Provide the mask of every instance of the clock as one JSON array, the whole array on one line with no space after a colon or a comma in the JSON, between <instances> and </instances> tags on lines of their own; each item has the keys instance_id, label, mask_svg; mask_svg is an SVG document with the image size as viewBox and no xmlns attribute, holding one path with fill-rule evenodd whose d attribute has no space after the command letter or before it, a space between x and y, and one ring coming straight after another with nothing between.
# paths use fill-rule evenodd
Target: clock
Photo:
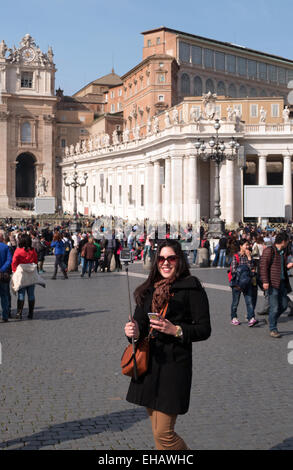
<instances>
[{"instance_id":1,"label":"clock","mask_svg":"<svg viewBox=\"0 0 293 470\"><path fill-rule=\"evenodd\" d=\"M35 53L33 49L31 48L26 48L22 50L21 55L22 59L26 62L30 62L34 59L35 55Z\"/></svg>"}]
</instances>

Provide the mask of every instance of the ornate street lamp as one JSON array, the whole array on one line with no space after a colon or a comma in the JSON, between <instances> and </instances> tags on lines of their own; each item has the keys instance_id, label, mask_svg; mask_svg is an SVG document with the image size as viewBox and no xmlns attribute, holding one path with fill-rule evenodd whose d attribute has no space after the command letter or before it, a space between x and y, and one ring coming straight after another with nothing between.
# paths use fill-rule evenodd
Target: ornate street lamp
<instances>
[{"instance_id":1,"label":"ornate street lamp","mask_svg":"<svg viewBox=\"0 0 293 470\"><path fill-rule=\"evenodd\" d=\"M213 216L209 221L208 238L221 238L225 228L225 223L220 217L221 213L220 200L220 186L219 182L220 178L220 166L223 161L228 160L234 161L238 156L240 145L233 137L229 143L230 151L226 153L226 147L224 141L219 139L219 135L218 133L221 126L218 118L215 121L214 127L216 131L216 135L211 137L208 143L209 149L203 140L198 139L195 145L198 154L203 161L208 161L210 160L215 162L215 182L214 205L214 212Z\"/></svg>"},{"instance_id":2,"label":"ornate street lamp","mask_svg":"<svg viewBox=\"0 0 293 470\"><path fill-rule=\"evenodd\" d=\"M82 177L80 178L76 170L77 166L78 165L75 161L73 165L74 171L73 175L68 177L65 173L64 176L64 185L68 187L69 186L73 187L74 191L73 217L73 221L70 226L70 230L73 232L78 232L80 229L80 224L77 219L77 197L76 193L78 187L82 187L86 185L86 182L88 177L87 173L84 173Z\"/></svg>"}]
</instances>

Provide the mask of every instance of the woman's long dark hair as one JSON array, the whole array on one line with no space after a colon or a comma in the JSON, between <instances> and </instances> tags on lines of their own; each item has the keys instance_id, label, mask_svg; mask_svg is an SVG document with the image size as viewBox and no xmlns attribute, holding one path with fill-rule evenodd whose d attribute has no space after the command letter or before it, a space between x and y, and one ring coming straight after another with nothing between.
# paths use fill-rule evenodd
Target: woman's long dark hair
<instances>
[{"instance_id":1,"label":"woman's long dark hair","mask_svg":"<svg viewBox=\"0 0 293 470\"><path fill-rule=\"evenodd\" d=\"M150 272L148 279L134 291L134 296L136 304L142 305L145 295L148 289L154 285L159 280L163 279L159 271L157 259L160 254L161 250L165 247L169 247L173 249L178 258L177 261L175 273L175 280L189 276L190 276L190 271L184 254L178 241L170 239L167 239L159 243L156 254Z\"/></svg>"},{"instance_id":2,"label":"woman's long dark hair","mask_svg":"<svg viewBox=\"0 0 293 470\"><path fill-rule=\"evenodd\" d=\"M58 242L62 241L62 239L61 234L57 231L56 231L53 236L53 241L57 241Z\"/></svg>"},{"instance_id":3,"label":"woman's long dark hair","mask_svg":"<svg viewBox=\"0 0 293 470\"><path fill-rule=\"evenodd\" d=\"M26 234L23 234L19 236L18 241L18 247L20 248L24 248L26 252L32 249L32 241L30 235Z\"/></svg>"}]
</instances>

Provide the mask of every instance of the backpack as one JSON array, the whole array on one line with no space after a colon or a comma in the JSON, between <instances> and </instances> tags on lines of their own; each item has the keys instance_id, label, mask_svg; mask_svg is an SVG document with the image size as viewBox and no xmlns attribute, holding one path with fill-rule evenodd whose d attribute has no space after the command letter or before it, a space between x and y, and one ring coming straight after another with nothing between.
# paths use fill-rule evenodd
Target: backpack
<instances>
[{"instance_id":1,"label":"backpack","mask_svg":"<svg viewBox=\"0 0 293 470\"><path fill-rule=\"evenodd\" d=\"M227 271L228 273L228 281L230 286L232 287L232 283L234 276L235 278L235 273L233 276L232 271L232 261L230 267L231 268ZM240 260L238 254L233 255L235 256L238 264L240 263Z\"/></svg>"},{"instance_id":2,"label":"backpack","mask_svg":"<svg viewBox=\"0 0 293 470\"><path fill-rule=\"evenodd\" d=\"M65 248L65 252L69 252L71 248L70 242L68 240L64 242Z\"/></svg>"},{"instance_id":3,"label":"backpack","mask_svg":"<svg viewBox=\"0 0 293 470\"><path fill-rule=\"evenodd\" d=\"M231 287L237 287L242 291L246 291L249 286L251 283L252 278L252 274L250 268L246 265L245 264L241 265L239 264L240 262L239 255L235 254L236 259L238 264L236 271L233 275L232 272L232 262L230 268L230 269L228 273L228 277L229 283Z\"/></svg>"}]
</instances>

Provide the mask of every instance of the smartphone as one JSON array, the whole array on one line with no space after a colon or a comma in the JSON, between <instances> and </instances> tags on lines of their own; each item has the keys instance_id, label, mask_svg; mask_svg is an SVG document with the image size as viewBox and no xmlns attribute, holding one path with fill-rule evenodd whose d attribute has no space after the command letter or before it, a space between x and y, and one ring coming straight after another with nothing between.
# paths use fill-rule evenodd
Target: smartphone
<instances>
[{"instance_id":1,"label":"smartphone","mask_svg":"<svg viewBox=\"0 0 293 470\"><path fill-rule=\"evenodd\" d=\"M159 313L155 313L152 312L148 313L149 319L150 320L159 320L161 317Z\"/></svg>"}]
</instances>

